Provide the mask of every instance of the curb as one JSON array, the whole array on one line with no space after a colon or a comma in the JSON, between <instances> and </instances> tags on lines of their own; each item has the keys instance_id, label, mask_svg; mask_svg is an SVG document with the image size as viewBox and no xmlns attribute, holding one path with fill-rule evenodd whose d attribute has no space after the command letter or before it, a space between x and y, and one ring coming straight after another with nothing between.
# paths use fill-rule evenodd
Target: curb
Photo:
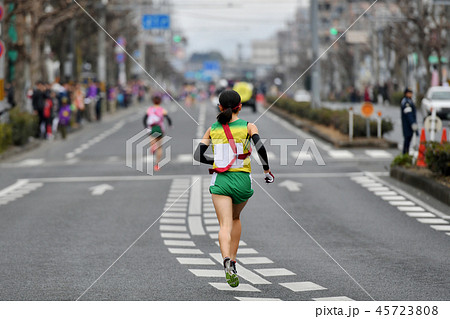
<instances>
[{"instance_id":1,"label":"curb","mask_svg":"<svg viewBox=\"0 0 450 319\"><path fill-rule=\"evenodd\" d=\"M307 123L296 116L278 108L273 105L269 111L279 116L293 125L303 130L307 131L321 139L331 144L336 147L350 148L354 148L363 147L387 149L388 148L397 148L397 143L386 139L360 140L354 140L353 142L347 141L343 141L335 139L330 136L319 131L316 127L317 126Z\"/></svg>"},{"instance_id":2,"label":"curb","mask_svg":"<svg viewBox=\"0 0 450 319\"><path fill-rule=\"evenodd\" d=\"M41 145L43 141L42 140L32 139L32 140L23 146L12 146L0 154L0 161L10 158L14 156L22 154L37 148Z\"/></svg>"},{"instance_id":3,"label":"curb","mask_svg":"<svg viewBox=\"0 0 450 319\"><path fill-rule=\"evenodd\" d=\"M390 176L402 182L412 186L421 190L425 192L431 196L437 199L445 204L450 205L450 188L447 187L437 182L430 178L415 173L407 169L397 166L395 166L390 168Z\"/></svg>"}]
</instances>

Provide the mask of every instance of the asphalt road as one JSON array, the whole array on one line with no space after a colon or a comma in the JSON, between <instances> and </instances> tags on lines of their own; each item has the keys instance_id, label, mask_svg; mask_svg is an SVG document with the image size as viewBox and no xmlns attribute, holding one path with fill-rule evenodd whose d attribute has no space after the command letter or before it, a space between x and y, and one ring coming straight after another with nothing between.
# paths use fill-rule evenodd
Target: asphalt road
<instances>
[{"instance_id":1,"label":"asphalt road","mask_svg":"<svg viewBox=\"0 0 450 319\"><path fill-rule=\"evenodd\" d=\"M207 189L210 181L206 166L192 164L193 139L200 136L214 120L216 109L206 102L186 110L199 126L175 104L167 105L175 125L166 132L171 138L165 145L171 160L156 174L147 169L147 160L137 158L139 148L146 147L146 137L136 139L127 167L126 141L141 133L144 108L135 106L70 135L66 141L58 140L46 143L37 149L0 163L0 300L241 300L265 298L289 300L450 300L450 223L449 208L412 188L398 183L388 177L389 163L399 150L338 150L288 125L269 113L256 120L261 136L265 138L276 183L264 185L261 167L253 160L254 195L242 214L243 232L238 258L239 289L231 289L225 284L217 238L218 226ZM240 117L254 122L261 114L244 109ZM137 170L142 163L143 172Z\"/></svg>"}]
</instances>

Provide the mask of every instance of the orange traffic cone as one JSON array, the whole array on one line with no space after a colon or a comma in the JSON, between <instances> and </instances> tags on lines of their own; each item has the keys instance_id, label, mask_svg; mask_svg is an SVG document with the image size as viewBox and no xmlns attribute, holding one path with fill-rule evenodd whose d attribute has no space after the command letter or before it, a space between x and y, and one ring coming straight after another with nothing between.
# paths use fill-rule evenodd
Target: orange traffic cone
<instances>
[{"instance_id":1,"label":"orange traffic cone","mask_svg":"<svg viewBox=\"0 0 450 319\"><path fill-rule=\"evenodd\" d=\"M416 166L421 167L425 167L427 166L425 162L425 154L426 148L425 144L426 142L425 131L423 127L421 131L419 150L418 157L417 159Z\"/></svg>"},{"instance_id":2,"label":"orange traffic cone","mask_svg":"<svg viewBox=\"0 0 450 319\"><path fill-rule=\"evenodd\" d=\"M441 143L441 144L445 144L443 143L447 142L447 132L446 128L443 128L442 132Z\"/></svg>"}]
</instances>

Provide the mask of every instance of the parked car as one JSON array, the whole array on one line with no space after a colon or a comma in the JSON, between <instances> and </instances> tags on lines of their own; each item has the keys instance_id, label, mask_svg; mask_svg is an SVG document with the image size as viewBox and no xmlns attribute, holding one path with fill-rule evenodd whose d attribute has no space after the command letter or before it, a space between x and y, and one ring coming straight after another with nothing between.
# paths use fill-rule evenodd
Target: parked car
<instances>
[{"instance_id":1,"label":"parked car","mask_svg":"<svg viewBox=\"0 0 450 319\"><path fill-rule=\"evenodd\" d=\"M299 90L295 92L294 96L294 100L297 102L311 102L311 95L308 91L304 90Z\"/></svg>"},{"instance_id":2,"label":"parked car","mask_svg":"<svg viewBox=\"0 0 450 319\"><path fill-rule=\"evenodd\" d=\"M436 108L437 117L438 115L442 119L450 119L450 87L438 86L440 87L433 87L429 88L425 96L422 101L421 106L421 110L424 118L431 114L431 108Z\"/></svg>"}]
</instances>

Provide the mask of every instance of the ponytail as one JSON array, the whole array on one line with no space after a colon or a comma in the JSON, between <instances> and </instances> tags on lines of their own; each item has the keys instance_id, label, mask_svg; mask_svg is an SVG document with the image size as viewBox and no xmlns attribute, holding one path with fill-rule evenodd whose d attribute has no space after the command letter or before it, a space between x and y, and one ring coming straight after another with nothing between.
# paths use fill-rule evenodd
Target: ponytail
<instances>
[{"instance_id":1,"label":"ponytail","mask_svg":"<svg viewBox=\"0 0 450 319\"><path fill-rule=\"evenodd\" d=\"M219 123L223 125L223 124L227 124L231 120L233 111L232 108L227 108L222 111L224 112L222 112L217 115L217 119Z\"/></svg>"}]
</instances>

